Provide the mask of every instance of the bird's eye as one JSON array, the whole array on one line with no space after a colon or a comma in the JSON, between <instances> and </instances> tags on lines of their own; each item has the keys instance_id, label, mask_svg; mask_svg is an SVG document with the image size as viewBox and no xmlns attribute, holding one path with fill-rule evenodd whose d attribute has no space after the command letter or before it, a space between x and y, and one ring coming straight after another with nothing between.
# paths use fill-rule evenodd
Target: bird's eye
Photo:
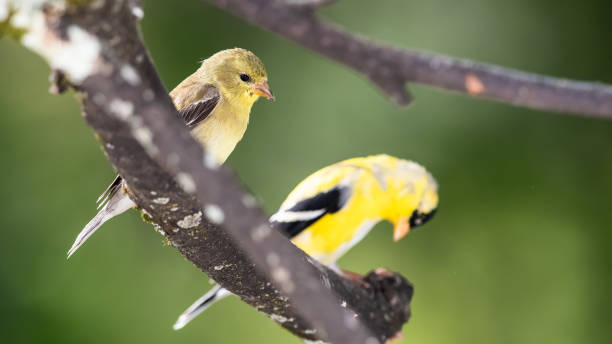
<instances>
[{"instance_id":1,"label":"bird's eye","mask_svg":"<svg viewBox=\"0 0 612 344\"><path fill-rule=\"evenodd\" d=\"M411 228L417 227L422 225L429 221L435 214L437 209L434 209L428 213L424 213L417 210L414 211L409 219L410 227Z\"/></svg>"},{"instance_id":2,"label":"bird's eye","mask_svg":"<svg viewBox=\"0 0 612 344\"><path fill-rule=\"evenodd\" d=\"M250 76L247 74L242 73L241 75L240 73L240 79L245 82L247 82L251 80Z\"/></svg>"}]
</instances>

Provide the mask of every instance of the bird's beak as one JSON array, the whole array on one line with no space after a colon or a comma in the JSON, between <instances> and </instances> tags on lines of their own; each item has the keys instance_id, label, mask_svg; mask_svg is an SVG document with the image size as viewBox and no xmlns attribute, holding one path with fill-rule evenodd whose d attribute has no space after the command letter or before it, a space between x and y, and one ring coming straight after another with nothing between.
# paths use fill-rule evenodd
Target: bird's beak
<instances>
[{"instance_id":1,"label":"bird's beak","mask_svg":"<svg viewBox=\"0 0 612 344\"><path fill-rule=\"evenodd\" d=\"M265 81L255 84L253 90L256 95L266 98L270 100L275 100L275 97L273 93L270 89L268 84L267 81Z\"/></svg>"},{"instance_id":2,"label":"bird's beak","mask_svg":"<svg viewBox=\"0 0 612 344\"><path fill-rule=\"evenodd\" d=\"M410 229L410 225L409 220L407 217L400 217L395 224L394 229L393 237L394 241L397 241L404 237L405 235L409 233Z\"/></svg>"}]
</instances>

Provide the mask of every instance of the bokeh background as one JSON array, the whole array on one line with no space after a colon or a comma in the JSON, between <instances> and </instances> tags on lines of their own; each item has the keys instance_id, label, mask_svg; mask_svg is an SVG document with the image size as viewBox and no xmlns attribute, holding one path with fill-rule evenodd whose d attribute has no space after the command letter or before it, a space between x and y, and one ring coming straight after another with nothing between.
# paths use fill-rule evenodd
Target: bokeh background
<instances>
[{"instance_id":1,"label":"bokeh background","mask_svg":"<svg viewBox=\"0 0 612 344\"><path fill-rule=\"evenodd\" d=\"M297 182L316 169L342 159L383 152L423 163L440 183L441 207L435 219L397 244L392 241L391 224L379 224L364 241L340 261L341 267L363 273L381 265L400 272L416 285L412 318L404 328L404 343L611 343L612 299L610 295L612 260L612 122L522 109L411 85L416 101L408 108L397 108L362 77L339 65L198 1L145 1L143 33L164 82L170 89L195 69L198 61L219 50L236 46L252 49L266 63L277 102L257 102L247 134L228 162L271 213ZM109 222L68 262L64 255L80 229L95 213L95 199L114 175L73 97L48 95L48 66L39 58L7 38L0 40L0 154L2 165L0 177L0 342L9 343L301 343L264 316L234 298L218 304L179 333L170 328L179 313L210 286L208 279L176 252L133 211ZM505 1L472 0L372 1L343 1L322 11L322 16L365 36L397 46L438 52L555 76L612 83L612 26L609 1L527 0Z\"/></svg>"}]
</instances>

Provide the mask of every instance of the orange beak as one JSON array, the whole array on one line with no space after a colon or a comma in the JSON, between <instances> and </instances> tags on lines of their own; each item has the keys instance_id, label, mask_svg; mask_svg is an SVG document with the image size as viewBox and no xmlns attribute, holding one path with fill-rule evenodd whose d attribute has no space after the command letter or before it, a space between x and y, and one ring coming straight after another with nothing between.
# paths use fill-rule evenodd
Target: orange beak
<instances>
[{"instance_id":1,"label":"orange beak","mask_svg":"<svg viewBox=\"0 0 612 344\"><path fill-rule=\"evenodd\" d=\"M263 82L255 84L253 90L256 95L266 98L270 100L275 100L275 96L274 95L270 89L268 84L267 81L263 81Z\"/></svg>"},{"instance_id":2,"label":"orange beak","mask_svg":"<svg viewBox=\"0 0 612 344\"><path fill-rule=\"evenodd\" d=\"M407 217L400 217L395 224L394 229L393 237L394 241L397 241L404 237L405 235L409 233L410 229L410 225L409 220Z\"/></svg>"}]
</instances>

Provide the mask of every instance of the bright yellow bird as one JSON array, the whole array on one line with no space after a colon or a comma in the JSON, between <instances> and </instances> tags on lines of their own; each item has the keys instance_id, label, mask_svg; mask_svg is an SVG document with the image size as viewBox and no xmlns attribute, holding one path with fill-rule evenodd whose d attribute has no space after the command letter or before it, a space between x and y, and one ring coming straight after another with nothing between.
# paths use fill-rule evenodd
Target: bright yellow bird
<instances>
[{"instance_id":1,"label":"bright yellow bird","mask_svg":"<svg viewBox=\"0 0 612 344\"><path fill-rule=\"evenodd\" d=\"M438 205L438 186L432 175L417 163L400 159L387 155L376 155L363 158L354 158L331 165L316 172L305 179L291 192L275 214L270 217L271 225L290 238L295 245L320 262L337 270L336 261L353 246L363 239L376 223L386 219L394 224L394 240L399 240L408 233L410 229L422 225L433 217ZM180 329L216 301L231 293L217 285L186 310L175 323L174 329Z\"/></svg>"},{"instance_id":2,"label":"bright yellow bird","mask_svg":"<svg viewBox=\"0 0 612 344\"><path fill-rule=\"evenodd\" d=\"M248 124L251 107L260 96L273 100L274 96L268 85L266 71L263 64L257 56L245 49L236 48L221 51L203 61L198 70L181 82L170 94L179 115L190 129L192 134L205 148L217 164L222 164L231 153L242 138ZM123 190L128 187L119 174L98 199L100 211L83 229L68 252L68 258L106 221L136 206Z\"/></svg>"}]
</instances>

